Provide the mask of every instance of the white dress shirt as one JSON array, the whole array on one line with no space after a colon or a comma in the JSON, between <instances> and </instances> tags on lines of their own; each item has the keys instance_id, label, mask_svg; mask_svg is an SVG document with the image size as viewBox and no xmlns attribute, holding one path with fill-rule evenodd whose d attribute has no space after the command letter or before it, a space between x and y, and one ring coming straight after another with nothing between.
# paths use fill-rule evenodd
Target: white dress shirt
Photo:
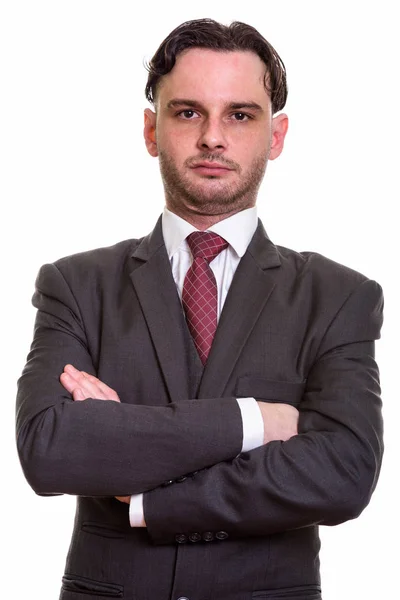
<instances>
[{"instance_id":1,"label":"white dress shirt","mask_svg":"<svg viewBox=\"0 0 400 600\"><path fill-rule=\"evenodd\" d=\"M226 249L220 252L210 265L216 280L218 292L217 319L219 318L237 267L249 244L257 227L257 209L254 207L237 213L206 230L216 233L225 239L229 245ZM178 294L181 299L185 276L192 263L193 259L186 238L197 229L186 221L165 208L162 217L162 228L164 241L171 265L173 277L176 284ZM263 445L264 427L261 412L254 398L237 398L241 413L243 426L243 432L242 453ZM145 527L143 508L143 493L131 496L129 515L131 527Z\"/></svg>"}]
</instances>

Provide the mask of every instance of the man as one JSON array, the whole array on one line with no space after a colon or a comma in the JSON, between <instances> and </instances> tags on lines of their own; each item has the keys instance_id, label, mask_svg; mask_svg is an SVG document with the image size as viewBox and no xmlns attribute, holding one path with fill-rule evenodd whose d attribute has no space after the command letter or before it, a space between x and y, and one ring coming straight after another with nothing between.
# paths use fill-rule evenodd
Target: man
<instances>
[{"instance_id":1,"label":"man","mask_svg":"<svg viewBox=\"0 0 400 600\"><path fill-rule=\"evenodd\" d=\"M368 503L378 477L382 455L381 401L373 347L382 323L382 297L379 285L362 275L314 253L298 253L272 244L256 216L255 202L268 160L280 156L288 126L287 116L280 112L286 101L285 69L278 55L255 29L239 22L225 27L207 19L182 24L165 39L150 63L147 95L156 110L146 109L144 135L149 154L159 158L167 208L150 236L63 259L41 269L33 301L38 310L33 345L20 381L17 405L17 428L20 459L28 481L38 494L77 494L77 514L60 597L64 600L110 597L136 599L320 599L318 524L333 525L357 517Z\"/></svg>"}]
</instances>

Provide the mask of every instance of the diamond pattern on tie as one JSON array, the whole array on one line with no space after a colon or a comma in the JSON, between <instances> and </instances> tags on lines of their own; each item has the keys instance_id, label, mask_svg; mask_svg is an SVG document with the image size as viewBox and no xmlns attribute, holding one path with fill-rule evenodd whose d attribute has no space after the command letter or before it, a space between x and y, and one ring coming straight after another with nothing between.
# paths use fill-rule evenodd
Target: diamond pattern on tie
<instances>
[{"instance_id":1,"label":"diamond pattern on tie","mask_svg":"<svg viewBox=\"0 0 400 600\"><path fill-rule=\"evenodd\" d=\"M217 287L214 275L209 264L218 254L228 246L227 242L217 234L210 232L203 232L199 231L191 234L186 238L193 256L193 262L186 275L182 295L182 302L186 315L188 326L203 365L206 363L217 326Z\"/></svg>"}]
</instances>

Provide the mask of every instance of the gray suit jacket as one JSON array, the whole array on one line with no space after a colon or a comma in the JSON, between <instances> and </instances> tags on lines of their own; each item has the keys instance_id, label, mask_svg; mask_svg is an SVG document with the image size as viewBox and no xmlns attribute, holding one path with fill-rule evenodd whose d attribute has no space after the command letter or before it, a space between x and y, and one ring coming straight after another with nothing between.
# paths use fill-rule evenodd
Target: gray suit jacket
<instances>
[{"instance_id":1,"label":"gray suit jacket","mask_svg":"<svg viewBox=\"0 0 400 600\"><path fill-rule=\"evenodd\" d=\"M378 477L382 454L382 426L378 370L374 360L374 340L378 338L382 321L382 293L378 284L351 270L314 253L299 253L273 245L260 224L238 267L225 303L207 365L203 370L186 325L163 241L160 221L148 237L69 257L41 268L33 301L38 309L33 344L19 384L17 404L17 431L20 460L28 481L38 495L71 494L78 496L75 524L60 596L61 600L92 600L106 597L160 600L185 597L191 600L320 599L318 524L332 525L357 517L368 503ZM286 402L300 410L299 434L286 442L273 442L241 455L242 423L235 398L250 396L269 402ZM119 393L121 403L88 400L75 403L58 380L67 362L96 375ZM113 497L143 492L147 529L129 528L128 507Z\"/></svg>"}]
</instances>

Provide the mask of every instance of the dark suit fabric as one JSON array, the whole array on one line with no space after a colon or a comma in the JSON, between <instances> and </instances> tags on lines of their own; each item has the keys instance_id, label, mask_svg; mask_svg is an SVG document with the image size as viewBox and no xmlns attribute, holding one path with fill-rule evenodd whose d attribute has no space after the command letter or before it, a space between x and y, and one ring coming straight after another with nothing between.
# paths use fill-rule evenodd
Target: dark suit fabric
<instances>
[{"instance_id":1,"label":"dark suit fabric","mask_svg":"<svg viewBox=\"0 0 400 600\"><path fill-rule=\"evenodd\" d=\"M368 503L378 477L383 449L379 379L374 357L374 340L378 338L382 321L382 293L378 284L351 270L314 253L299 253L273 245L260 224L238 267L225 303L208 362L203 370L186 325L163 240L160 220L150 236L62 259L40 270L33 302L38 309L33 345L19 384L17 404L18 450L27 480L37 494L73 494L78 496L75 524L60 599L65 600L89 600L107 597L144 600L163 600L186 597L190 600L320 599L318 525L333 525L357 517ZM268 402L288 402L300 410L299 434L286 442L274 442L242 454L242 422L235 398L249 396ZM119 393L121 404L93 399L75 403L58 380L67 362L96 375ZM129 526L128 507L113 497L143 492L147 529L136 529Z\"/></svg>"}]
</instances>

